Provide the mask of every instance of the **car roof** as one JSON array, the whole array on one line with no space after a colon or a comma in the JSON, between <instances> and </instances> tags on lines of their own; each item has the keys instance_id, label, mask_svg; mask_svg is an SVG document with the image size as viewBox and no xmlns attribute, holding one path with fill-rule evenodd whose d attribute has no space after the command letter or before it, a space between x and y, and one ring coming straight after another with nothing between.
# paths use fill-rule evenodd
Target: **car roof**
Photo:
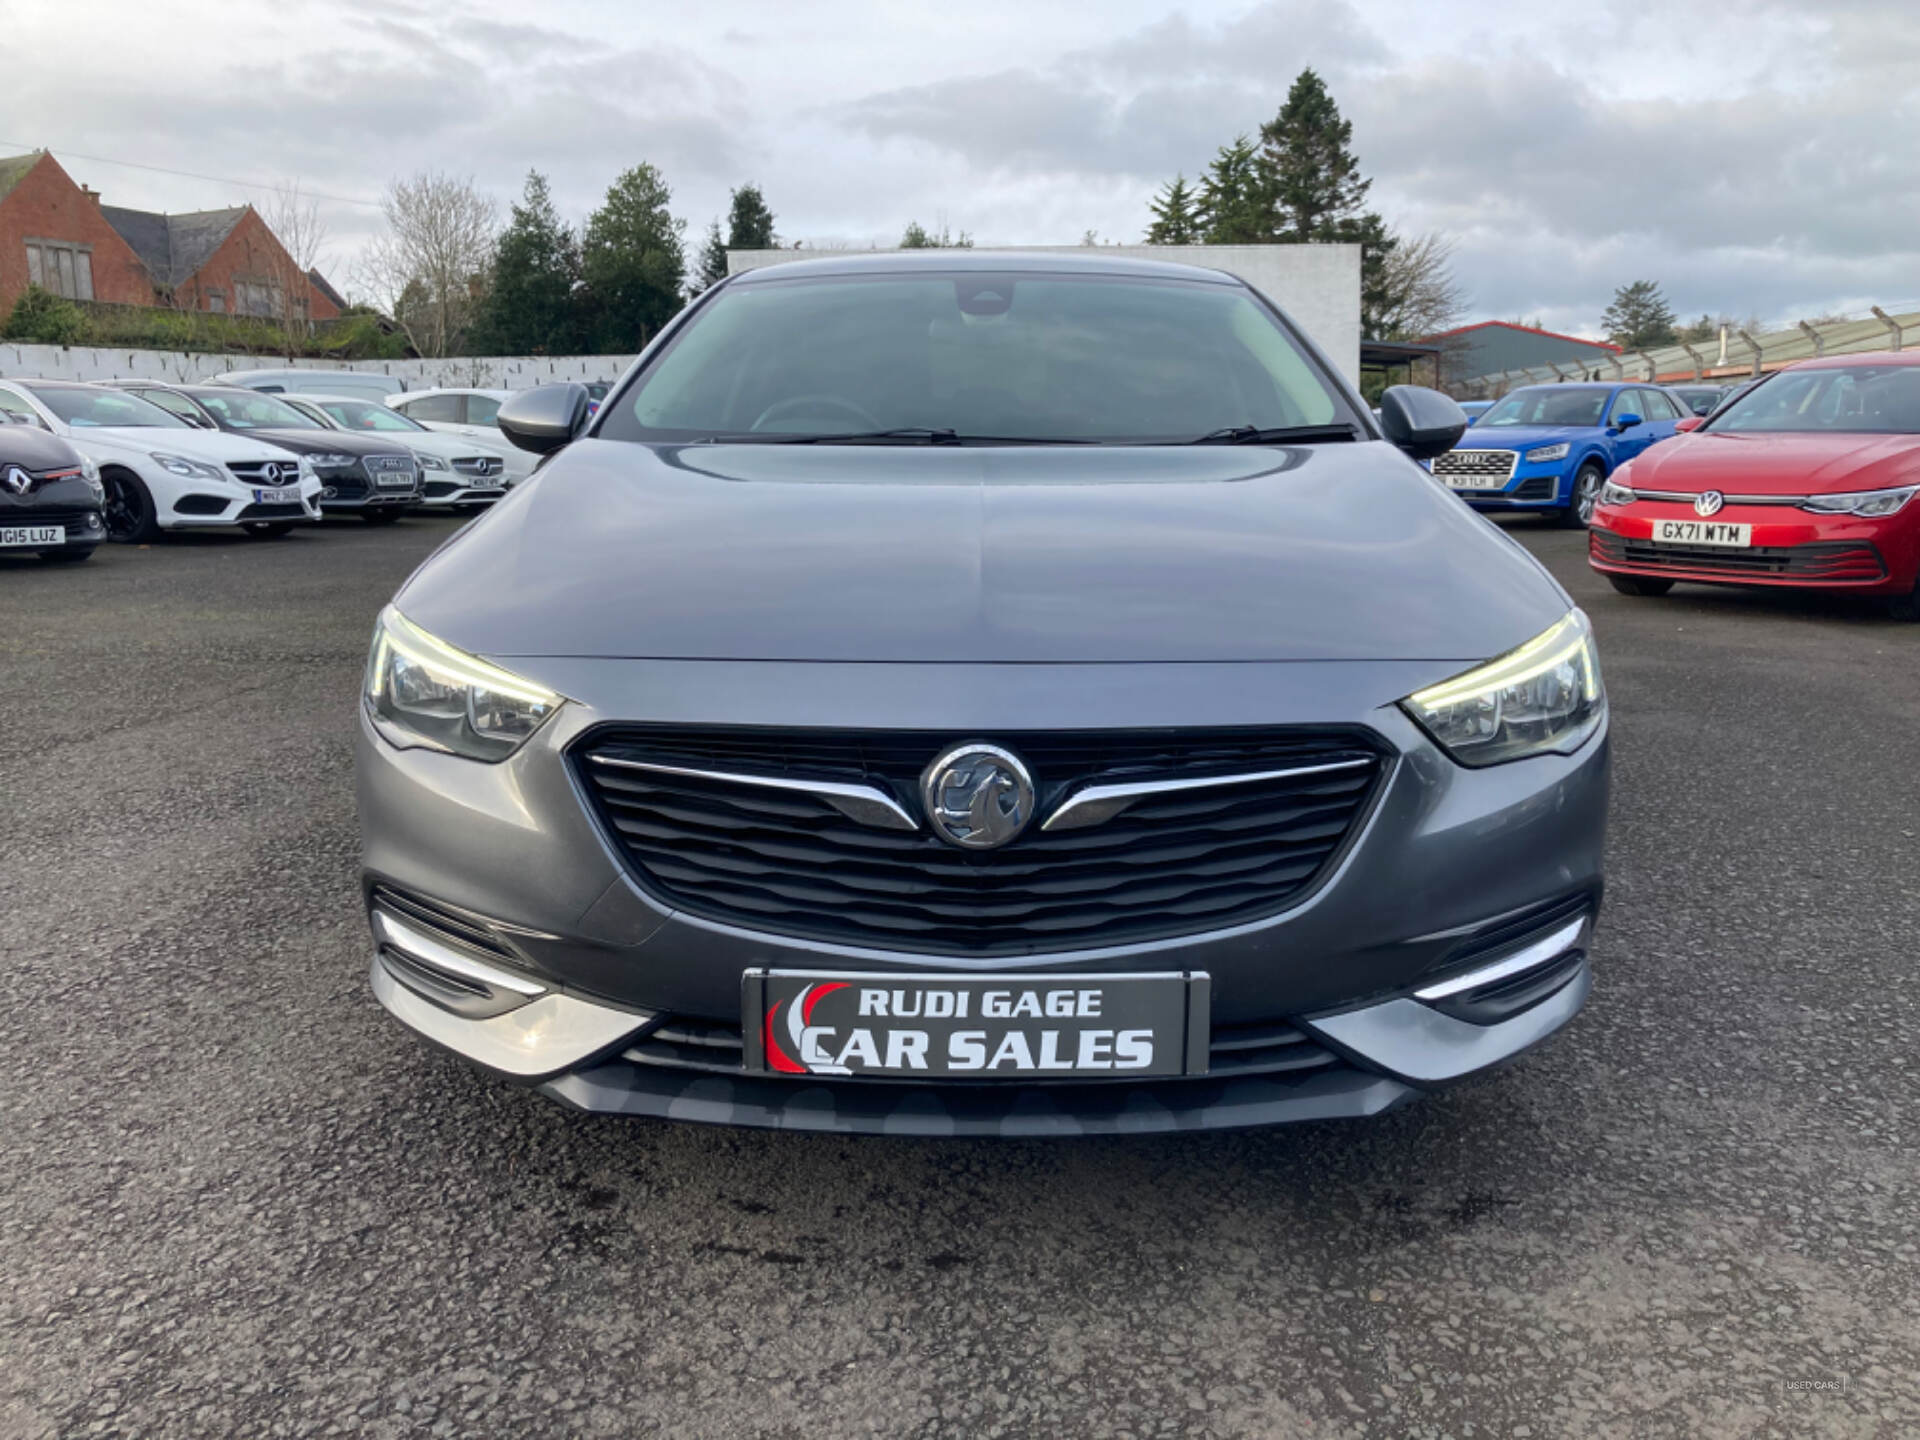
<instances>
[{"instance_id":1,"label":"car roof","mask_svg":"<svg viewBox=\"0 0 1920 1440\"><path fill-rule=\"evenodd\" d=\"M411 401L416 398L446 394L476 394L491 397L510 397L515 392L502 388L470 387L433 387L406 391L393 397Z\"/></svg>"},{"instance_id":2,"label":"car roof","mask_svg":"<svg viewBox=\"0 0 1920 1440\"><path fill-rule=\"evenodd\" d=\"M845 252L811 259L782 262L745 271L729 279L732 285L753 285L808 277L932 273L1066 274L1174 279L1240 286L1245 282L1223 271L1179 263L1100 254L1097 247L1086 247L1085 251L1010 251L951 248L893 252Z\"/></svg>"}]
</instances>

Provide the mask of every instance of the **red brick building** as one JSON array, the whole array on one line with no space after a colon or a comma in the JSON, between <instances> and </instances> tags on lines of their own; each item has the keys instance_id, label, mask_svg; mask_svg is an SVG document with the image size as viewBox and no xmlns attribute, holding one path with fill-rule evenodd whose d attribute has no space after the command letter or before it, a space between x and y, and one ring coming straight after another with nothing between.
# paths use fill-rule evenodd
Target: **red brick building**
<instances>
[{"instance_id":1,"label":"red brick building","mask_svg":"<svg viewBox=\"0 0 1920 1440\"><path fill-rule=\"evenodd\" d=\"M317 319L334 318L342 308L337 294L316 271L303 274L252 206L177 214L161 214L103 205L100 194L77 184L48 152L0 159L0 315L6 312L30 284L69 298L123 304L281 317L290 297L293 311Z\"/></svg>"}]
</instances>

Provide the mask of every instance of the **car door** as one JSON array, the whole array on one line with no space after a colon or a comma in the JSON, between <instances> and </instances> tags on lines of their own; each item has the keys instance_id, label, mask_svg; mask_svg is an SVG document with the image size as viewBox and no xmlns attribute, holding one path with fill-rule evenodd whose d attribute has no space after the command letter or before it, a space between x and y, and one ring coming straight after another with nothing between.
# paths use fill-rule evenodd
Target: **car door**
<instances>
[{"instance_id":1,"label":"car door","mask_svg":"<svg viewBox=\"0 0 1920 1440\"><path fill-rule=\"evenodd\" d=\"M1676 397L1663 390L1646 389L1642 393L1649 408L1646 414L1647 428L1650 432L1648 445L1673 437L1678 422L1684 415L1691 414L1691 409Z\"/></svg>"},{"instance_id":2,"label":"car door","mask_svg":"<svg viewBox=\"0 0 1920 1440\"><path fill-rule=\"evenodd\" d=\"M497 415L501 402L496 398L475 392L468 392L465 397L465 433L471 438L481 443L500 442L504 438L497 425Z\"/></svg>"},{"instance_id":3,"label":"car door","mask_svg":"<svg viewBox=\"0 0 1920 1440\"><path fill-rule=\"evenodd\" d=\"M1653 441L1652 424L1645 411L1647 392L1637 389L1623 389L1617 392L1607 417L1614 468L1642 453ZM1639 417L1639 422L1626 429L1619 429L1620 417L1630 414Z\"/></svg>"},{"instance_id":4,"label":"car door","mask_svg":"<svg viewBox=\"0 0 1920 1440\"><path fill-rule=\"evenodd\" d=\"M394 408L430 429L457 434L464 434L465 397L458 393L442 393L417 396L395 403Z\"/></svg>"}]
</instances>

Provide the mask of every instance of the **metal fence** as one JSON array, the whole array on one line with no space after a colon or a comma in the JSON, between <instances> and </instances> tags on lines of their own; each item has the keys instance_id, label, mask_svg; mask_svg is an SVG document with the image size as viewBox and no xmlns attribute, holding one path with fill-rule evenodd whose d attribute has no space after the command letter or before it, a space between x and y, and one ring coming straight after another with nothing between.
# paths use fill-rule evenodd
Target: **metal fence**
<instances>
[{"instance_id":1,"label":"metal fence","mask_svg":"<svg viewBox=\"0 0 1920 1440\"><path fill-rule=\"evenodd\" d=\"M1743 328L1725 326L1715 339L1623 353L1607 361L1548 364L1451 381L1446 388L1458 398L1496 398L1522 385L1582 380L1644 380L1667 383L1739 379L1775 370L1797 361L1829 355L1902 350L1910 343L1920 347L1920 309L1893 314L1875 305L1866 317L1803 321L1785 329L1756 333Z\"/></svg>"}]
</instances>

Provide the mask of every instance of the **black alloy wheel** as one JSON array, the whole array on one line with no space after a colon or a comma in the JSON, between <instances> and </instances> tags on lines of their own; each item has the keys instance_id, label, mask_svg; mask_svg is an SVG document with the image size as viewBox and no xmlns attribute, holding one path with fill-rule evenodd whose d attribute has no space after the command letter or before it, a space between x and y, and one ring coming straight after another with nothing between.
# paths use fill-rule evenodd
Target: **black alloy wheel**
<instances>
[{"instance_id":1,"label":"black alloy wheel","mask_svg":"<svg viewBox=\"0 0 1920 1440\"><path fill-rule=\"evenodd\" d=\"M116 468L103 471L102 478L105 494L102 515L109 540L121 544L149 543L158 537L159 531L154 503L144 483L130 472Z\"/></svg>"}]
</instances>

